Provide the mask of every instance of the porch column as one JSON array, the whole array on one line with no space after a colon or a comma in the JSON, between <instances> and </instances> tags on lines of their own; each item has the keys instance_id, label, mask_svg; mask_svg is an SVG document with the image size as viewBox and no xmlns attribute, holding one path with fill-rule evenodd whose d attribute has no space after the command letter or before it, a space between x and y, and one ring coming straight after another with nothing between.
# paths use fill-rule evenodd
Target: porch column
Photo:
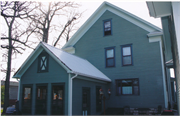
<instances>
[{"instance_id":1,"label":"porch column","mask_svg":"<svg viewBox=\"0 0 180 116\"><path fill-rule=\"evenodd\" d=\"M47 92L47 115L50 115L51 113L51 83L48 83Z\"/></svg>"},{"instance_id":2,"label":"porch column","mask_svg":"<svg viewBox=\"0 0 180 116\"><path fill-rule=\"evenodd\" d=\"M36 95L36 84L33 84L32 91L32 115L35 115L35 107Z\"/></svg>"}]
</instances>

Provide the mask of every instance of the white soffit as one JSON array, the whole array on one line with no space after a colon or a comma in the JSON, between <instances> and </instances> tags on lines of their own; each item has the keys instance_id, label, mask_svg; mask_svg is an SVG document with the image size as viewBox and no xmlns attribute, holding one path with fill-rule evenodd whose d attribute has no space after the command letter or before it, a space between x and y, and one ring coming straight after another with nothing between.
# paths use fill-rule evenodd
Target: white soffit
<instances>
[{"instance_id":1,"label":"white soffit","mask_svg":"<svg viewBox=\"0 0 180 116\"><path fill-rule=\"evenodd\" d=\"M113 13L117 15L134 24L144 29L149 32L156 31L163 31L160 28L140 18L120 8L114 5L107 2L103 2L100 6L90 17L78 30L71 38L62 48L63 49L70 46L74 46L76 43L88 30L100 17L106 10L108 10Z\"/></svg>"},{"instance_id":2,"label":"white soffit","mask_svg":"<svg viewBox=\"0 0 180 116\"><path fill-rule=\"evenodd\" d=\"M164 2L166 1L162 2L158 2L154 1L155 2L147 2L147 5L150 12L150 16L157 18L171 15L171 2L166 2L168 1Z\"/></svg>"}]
</instances>

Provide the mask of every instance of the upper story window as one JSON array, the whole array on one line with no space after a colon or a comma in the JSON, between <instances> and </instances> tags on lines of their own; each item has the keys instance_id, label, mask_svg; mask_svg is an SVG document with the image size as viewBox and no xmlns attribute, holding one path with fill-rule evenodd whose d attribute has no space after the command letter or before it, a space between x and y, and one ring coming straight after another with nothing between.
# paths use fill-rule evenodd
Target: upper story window
<instances>
[{"instance_id":1,"label":"upper story window","mask_svg":"<svg viewBox=\"0 0 180 116\"><path fill-rule=\"evenodd\" d=\"M105 48L105 52L106 62L106 67L114 67L115 65L115 48L113 47L109 48Z\"/></svg>"},{"instance_id":2,"label":"upper story window","mask_svg":"<svg viewBox=\"0 0 180 116\"><path fill-rule=\"evenodd\" d=\"M112 33L112 24L111 20L108 20L104 21L104 36L109 35L113 34Z\"/></svg>"},{"instance_id":3,"label":"upper story window","mask_svg":"<svg viewBox=\"0 0 180 116\"><path fill-rule=\"evenodd\" d=\"M116 80L116 94L119 95L139 95L139 79L137 78L133 79L122 79Z\"/></svg>"},{"instance_id":4,"label":"upper story window","mask_svg":"<svg viewBox=\"0 0 180 116\"><path fill-rule=\"evenodd\" d=\"M43 53L40 54L38 58L38 72L48 72L48 60L49 60L48 56L49 58L48 54L43 52Z\"/></svg>"},{"instance_id":5,"label":"upper story window","mask_svg":"<svg viewBox=\"0 0 180 116\"><path fill-rule=\"evenodd\" d=\"M123 45L122 47L121 45L122 53L122 64L123 66L132 65L133 64L132 53L132 45Z\"/></svg>"}]
</instances>

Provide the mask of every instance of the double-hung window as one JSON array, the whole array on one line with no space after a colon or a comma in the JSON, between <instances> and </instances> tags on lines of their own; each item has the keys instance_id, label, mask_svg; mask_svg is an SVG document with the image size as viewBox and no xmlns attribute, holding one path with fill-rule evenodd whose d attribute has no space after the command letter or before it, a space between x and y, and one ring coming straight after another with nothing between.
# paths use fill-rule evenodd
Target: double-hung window
<instances>
[{"instance_id":1,"label":"double-hung window","mask_svg":"<svg viewBox=\"0 0 180 116\"><path fill-rule=\"evenodd\" d=\"M123 66L132 65L133 64L132 53L132 45L131 44L129 45L125 45L121 46L122 56L122 64Z\"/></svg>"},{"instance_id":2,"label":"double-hung window","mask_svg":"<svg viewBox=\"0 0 180 116\"><path fill-rule=\"evenodd\" d=\"M120 79L116 80L116 94L119 95L139 95L139 79L137 78L133 79Z\"/></svg>"},{"instance_id":3,"label":"double-hung window","mask_svg":"<svg viewBox=\"0 0 180 116\"><path fill-rule=\"evenodd\" d=\"M105 48L105 52L106 62L106 67L114 67L115 65L115 48L113 47L109 48Z\"/></svg>"},{"instance_id":4,"label":"double-hung window","mask_svg":"<svg viewBox=\"0 0 180 116\"><path fill-rule=\"evenodd\" d=\"M48 72L48 54L44 52L40 54L38 58L38 72Z\"/></svg>"},{"instance_id":5,"label":"double-hung window","mask_svg":"<svg viewBox=\"0 0 180 116\"><path fill-rule=\"evenodd\" d=\"M111 20L108 20L104 21L104 36L109 35L113 34L112 33L112 25Z\"/></svg>"}]
</instances>

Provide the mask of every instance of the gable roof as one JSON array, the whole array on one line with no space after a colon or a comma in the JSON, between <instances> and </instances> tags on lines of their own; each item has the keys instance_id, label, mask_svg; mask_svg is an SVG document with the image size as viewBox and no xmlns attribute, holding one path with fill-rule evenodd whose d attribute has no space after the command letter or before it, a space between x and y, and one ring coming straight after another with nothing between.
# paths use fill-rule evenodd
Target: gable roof
<instances>
[{"instance_id":1,"label":"gable roof","mask_svg":"<svg viewBox=\"0 0 180 116\"><path fill-rule=\"evenodd\" d=\"M14 76L14 78L21 77L23 74L37 57L38 57L39 54L44 50L60 64L67 72L76 74L87 77L91 78L108 82L111 82L111 80L99 70L88 61L87 60L74 55L68 53L60 49L56 48L53 46L47 44L43 42L40 42L38 46L37 46L35 50L28 58L24 63L20 69ZM23 69L26 68L25 70L20 70ZM30 62L32 63L29 63Z\"/></svg>"},{"instance_id":2,"label":"gable roof","mask_svg":"<svg viewBox=\"0 0 180 116\"><path fill-rule=\"evenodd\" d=\"M163 31L160 28L140 18L120 8L116 6L105 1L106 2L103 2L100 6L90 17L78 30L71 38L62 48L63 49L65 48L74 46L78 41L88 30L102 15L104 12L108 10L109 11L117 15L134 24L144 29L149 32L159 31Z\"/></svg>"}]
</instances>

